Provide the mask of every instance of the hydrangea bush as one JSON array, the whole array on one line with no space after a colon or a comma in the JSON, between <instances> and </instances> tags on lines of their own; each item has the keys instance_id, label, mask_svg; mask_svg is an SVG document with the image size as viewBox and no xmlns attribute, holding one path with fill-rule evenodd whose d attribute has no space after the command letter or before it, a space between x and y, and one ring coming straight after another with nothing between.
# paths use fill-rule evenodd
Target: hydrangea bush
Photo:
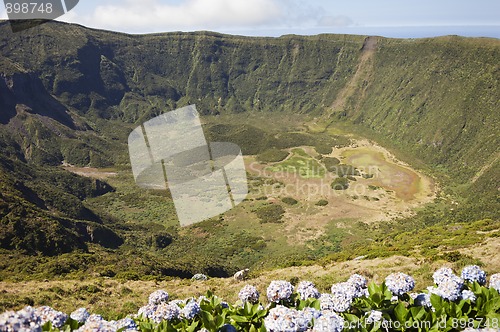
<instances>
[{"instance_id":1,"label":"hydrangea bush","mask_svg":"<svg viewBox=\"0 0 500 332\"><path fill-rule=\"evenodd\" d=\"M239 301L232 305L209 292L203 297L171 300L165 290L154 291L149 297L149 301L135 313L116 321L107 321L101 316L89 313L85 308L81 308L68 315L46 306L37 308L27 307L16 312L10 311L0 315L0 331L13 332L71 331L122 332L141 331L145 332L202 331L230 332L234 331L289 332L301 331L318 332L353 331L479 331L488 327L497 332L500 328L500 274L494 274L488 279L485 272L477 266L466 266L458 277L450 268L441 268L433 274L434 285L419 293L412 292L416 281L405 273L394 273L388 276L382 284L369 283L363 276L355 274L346 281L332 285L330 292L321 293L310 281L302 281L296 287L284 280L272 281L266 291L267 303L260 303L260 290L248 284L239 291Z\"/></svg>"}]
</instances>

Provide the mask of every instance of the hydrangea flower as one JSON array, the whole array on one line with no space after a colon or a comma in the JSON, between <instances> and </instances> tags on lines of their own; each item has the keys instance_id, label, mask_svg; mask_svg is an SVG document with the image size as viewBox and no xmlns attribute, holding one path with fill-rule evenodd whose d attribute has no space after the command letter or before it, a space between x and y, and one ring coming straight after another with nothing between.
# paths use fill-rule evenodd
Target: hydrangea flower
<instances>
[{"instance_id":1,"label":"hydrangea flower","mask_svg":"<svg viewBox=\"0 0 500 332\"><path fill-rule=\"evenodd\" d=\"M367 287L368 283L368 281L364 276L357 274L353 274L348 280L347 282L352 285L354 286L355 290L356 290L355 295L356 298L365 296L369 296Z\"/></svg>"},{"instance_id":2,"label":"hydrangea flower","mask_svg":"<svg viewBox=\"0 0 500 332\"><path fill-rule=\"evenodd\" d=\"M183 307L186 303L193 300L192 298L190 299L185 300L179 299L173 300L168 303L173 304L175 304L179 306L179 307Z\"/></svg>"},{"instance_id":3,"label":"hydrangea flower","mask_svg":"<svg viewBox=\"0 0 500 332\"><path fill-rule=\"evenodd\" d=\"M279 280L275 281L272 281L267 289L267 297L270 302L280 303L278 302L282 301L288 301L293 292L294 288L291 283L283 280Z\"/></svg>"},{"instance_id":4,"label":"hydrangea flower","mask_svg":"<svg viewBox=\"0 0 500 332\"><path fill-rule=\"evenodd\" d=\"M243 303L248 302L254 304L258 303L260 295L256 287L255 287L251 285L245 285L240 291L238 295L238 297Z\"/></svg>"},{"instance_id":5,"label":"hydrangea flower","mask_svg":"<svg viewBox=\"0 0 500 332\"><path fill-rule=\"evenodd\" d=\"M295 315L295 319L297 327L297 331L309 331L310 327L312 327L312 323L313 319L317 319L317 318L321 317L321 312L313 308L304 308L304 310L300 311L295 311L294 309Z\"/></svg>"},{"instance_id":6,"label":"hydrangea flower","mask_svg":"<svg viewBox=\"0 0 500 332\"><path fill-rule=\"evenodd\" d=\"M333 312L334 308L334 302L332 294L324 293L322 294L321 294L319 299L320 303L320 309L323 311L332 310Z\"/></svg>"},{"instance_id":7,"label":"hydrangea flower","mask_svg":"<svg viewBox=\"0 0 500 332\"><path fill-rule=\"evenodd\" d=\"M150 294L148 303L153 305L158 304L165 302L168 302L169 296L169 295L166 291L162 290L158 290Z\"/></svg>"},{"instance_id":8,"label":"hydrangea flower","mask_svg":"<svg viewBox=\"0 0 500 332\"><path fill-rule=\"evenodd\" d=\"M47 322L51 322L52 326L58 328L62 327L68 319L68 315L64 313L47 306L43 306L36 309L37 313L40 317L42 321L42 325L46 324Z\"/></svg>"},{"instance_id":9,"label":"hydrangea flower","mask_svg":"<svg viewBox=\"0 0 500 332\"><path fill-rule=\"evenodd\" d=\"M430 301L430 295L426 293L422 293L418 294L414 294L416 295L411 297L414 299L414 304L417 306L421 306L429 308L432 308L432 305Z\"/></svg>"},{"instance_id":10,"label":"hydrangea flower","mask_svg":"<svg viewBox=\"0 0 500 332\"><path fill-rule=\"evenodd\" d=\"M139 309L137 315L138 316L142 316L146 318L152 319L154 317L156 310L157 306L155 305L148 304L140 308Z\"/></svg>"},{"instance_id":11,"label":"hydrangea flower","mask_svg":"<svg viewBox=\"0 0 500 332\"><path fill-rule=\"evenodd\" d=\"M310 320L319 318L322 315L320 311L314 308L309 307L305 307L302 311L303 313L306 317L310 317Z\"/></svg>"},{"instance_id":12,"label":"hydrangea flower","mask_svg":"<svg viewBox=\"0 0 500 332\"><path fill-rule=\"evenodd\" d=\"M492 288L496 289L499 293L500 291L500 273L495 274L491 275L489 283L489 287Z\"/></svg>"},{"instance_id":13,"label":"hydrangea flower","mask_svg":"<svg viewBox=\"0 0 500 332\"><path fill-rule=\"evenodd\" d=\"M400 272L396 272L398 273L393 273L386 277L385 282L388 289L395 295L399 296L405 293L409 292L414 289L415 283L414 279L410 276Z\"/></svg>"},{"instance_id":14,"label":"hydrangea flower","mask_svg":"<svg viewBox=\"0 0 500 332\"><path fill-rule=\"evenodd\" d=\"M90 313L88 312L86 308L79 308L71 313L70 316L71 319L76 321L80 323L85 323L86 320L90 317Z\"/></svg>"},{"instance_id":15,"label":"hydrangea flower","mask_svg":"<svg viewBox=\"0 0 500 332\"><path fill-rule=\"evenodd\" d=\"M465 267L464 267L461 274L462 279L466 281L472 282L476 281L481 285L485 285L486 283L486 274L479 266L475 265L470 265Z\"/></svg>"},{"instance_id":16,"label":"hydrangea flower","mask_svg":"<svg viewBox=\"0 0 500 332\"><path fill-rule=\"evenodd\" d=\"M468 290L463 290L461 294L461 299L464 300L471 300L469 301L474 302L476 301L476 297L474 293L472 291Z\"/></svg>"},{"instance_id":17,"label":"hydrangea flower","mask_svg":"<svg viewBox=\"0 0 500 332\"><path fill-rule=\"evenodd\" d=\"M348 282L343 282L345 283L340 283L332 285L331 291L332 295L333 305L333 310L337 312L343 312L347 311L350 307L357 293L355 286Z\"/></svg>"},{"instance_id":18,"label":"hydrangea flower","mask_svg":"<svg viewBox=\"0 0 500 332\"><path fill-rule=\"evenodd\" d=\"M12 311L8 311L0 315L0 331L13 332L21 331L26 332L42 332L41 323L42 323L41 319L38 315L36 309L28 306L23 309L16 312Z\"/></svg>"},{"instance_id":19,"label":"hydrangea flower","mask_svg":"<svg viewBox=\"0 0 500 332\"><path fill-rule=\"evenodd\" d=\"M95 322L104 321L104 318L100 315L96 314L92 314L88 317L87 322Z\"/></svg>"},{"instance_id":20,"label":"hydrangea flower","mask_svg":"<svg viewBox=\"0 0 500 332\"><path fill-rule=\"evenodd\" d=\"M230 324L226 324L224 325L220 328L218 332L237 332L236 328L232 325Z\"/></svg>"},{"instance_id":21,"label":"hydrangea flower","mask_svg":"<svg viewBox=\"0 0 500 332\"><path fill-rule=\"evenodd\" d=\"M138 327L134 320L132 318L128 317L127 317L117 321L112 321L111 323L115 326L117 330L123 329L124 332L128 332L137 331Z\"/></svg>"},{"instance_id":22,"label":"hydrangea flower","mask_svg":"<svg viewBox=\"0 0 500 332\"><path fill-rule=\"evenodd\" d=\"M264 324L268 332L288 332L307 331L311 324L312 315L310 311L305 312L299 311L292 309L287 308L281 305L279 305L274 308L270 310L268 316L264 320Z\"/></svg>"},{"instance_id":23,"label":"hydrangea flower","mask_svg":"<svg viewBox=\"0 0 500 332\"><path fill-rule=\"evenodd\" d=\"M117 331L117 327L115 326L115 322L110 322L103 320L95 320L89 321L88 319L85 324L75 331L76 332L96 332L94 331L103 332L115 332Z\"/></svg>"},{"instance_id":24,"label":"hydrangea flower","mask_svg":"<svg viewBox=\"0 0 500 332\"><path fill-rule=\"evenodd\" d=\"M312 332L339 332L343 331L344 325L344 319L335 313L330 311L322 311L322 315L315 320L314 326Z\"/></svg>"},{"instance_id":25,"label":"hydrangea flower","mask_svg":"<svg viewBox=\"0 0 500 332\"><path fill-rule=\"evenodd\" d=\"M428 287L429 292L439 295L441 297L450 301L454 301L458 300L461 296L461 291L463 287L463 282L459 277L458 279L451 277L450 279L442 281L437 287Z\"/></svg>"},{"instance_id":26,"label":"hydrangea flower","mask_svg":"<svg viewBox=\"0 0 500 332\"><path fill-rule=\"evenodd\" d=\"M200 306L199 305L196 301L189 301L181 311L181 316L189 320L189 319L193 319L201 310Z\"/></svg>"},{"instance_id":27,"label":"hydrangea flower","mask_svg":"<svg viewBox=\"0 0 500 332\"><path fill-rule=\"evenodd\" d=\"M180 317L181 309L176 304L168 303L162 303L157 306L156 305L155 311L152 317L151 318L157 323L159 323L164 320L171 320L176 319Z\"/></svg>"},{"instance_id":28,"label":"hydrangea flower","mask_svg":"<svg viewBox=\"0 0 500 332\"><path fill-rule=\"evenodd\" d=\"M371 311L366 313L366 316L368 316L365 321L366 321L367 324L370 324L380 322L383 320L383 313L380 311L375 310L371 310Z\"/></svg>"},{"instance_id":29,"label":"hydrangea flower","mask_svg":"<svg viewBox=\"0 0 500 332\"><path fill-rule=\"evenodd\" d=\"M452 269L447 267L443 267L434 272L433 277L434 283L439 286L442 283L446 281L450 281L450 280L458 282L462 279L455 275Z\"/></svg>"},{"instance_id":30,"label":"hydrangea flower","mask_svg":"<svg viewBox=\"0 0 500 332\"><path fill-rule=\"evenodd\" d=\"M313 298L317 299L319 298L321 294L317 289L315 286L315 284L309 281L301 281L297 287L297 292L299 295L301 300L305 300L309 298Z\"/></svg>"}]
</instances>

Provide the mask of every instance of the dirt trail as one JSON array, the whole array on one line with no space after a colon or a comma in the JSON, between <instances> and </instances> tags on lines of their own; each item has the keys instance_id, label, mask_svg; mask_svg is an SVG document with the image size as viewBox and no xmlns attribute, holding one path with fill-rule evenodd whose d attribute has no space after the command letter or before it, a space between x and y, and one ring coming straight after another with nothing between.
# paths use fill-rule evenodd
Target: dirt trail
<instances>
[{"instance_id":1,"label":"dirt trail","mask_svg":"<svg viewBox=\"0 0 500 332\"><path fill-rule=\"evenodd\" d=\"M360 58L355 73L346 85L338 94L336 99L330 107L331 111L328 115L328 119L335 113L344 110L346 102L354 93L361 82L369 76L372 71L373 62L372 59L377 48L378 41L378 37L367 37L364 42L361 52Z\"/></svg>"}]
</instances>

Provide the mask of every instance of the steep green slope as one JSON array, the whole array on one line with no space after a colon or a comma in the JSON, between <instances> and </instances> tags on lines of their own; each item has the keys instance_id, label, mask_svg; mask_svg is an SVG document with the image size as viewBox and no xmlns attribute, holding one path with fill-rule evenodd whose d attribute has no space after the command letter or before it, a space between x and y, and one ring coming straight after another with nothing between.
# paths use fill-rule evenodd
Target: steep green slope
<instances>
[{"instance_id":1,"label":"steep green slope","mask_svg":"<svg viewBox=\"0 0 500 332\"><path fill-rule=\"evenodd\" d=\"M421 159L428 165L432 165L443 180L449 179L454 183L465 185L456 189L460 196L469 197L461 208L457 219L463 218L470 220L473 213L481 213L483 217L498 218L500 154L498 148L500 144L500 63L500 41L485 39L469 39L457 37L445 37L433 39L411 40L399 40L379 39L376 51L372 56L366 80L359 82L343 110L337 110L336 116L375 131L393 145L405 150Z\"/></svg>"}]
</instances>

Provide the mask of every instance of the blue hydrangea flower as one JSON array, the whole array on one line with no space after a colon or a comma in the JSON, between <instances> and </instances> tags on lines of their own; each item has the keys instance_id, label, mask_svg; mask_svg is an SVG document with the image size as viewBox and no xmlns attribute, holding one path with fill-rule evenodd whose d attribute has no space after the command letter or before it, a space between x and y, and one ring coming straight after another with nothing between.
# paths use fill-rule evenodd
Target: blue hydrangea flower
<instances>
[{"instance_id":1,"label":"blue hydrangea flower","mask_svg":"<svg viewBox=\"0 0 500 332\"><path fill-rule=\"evenodd\" d=\"M232 325L230 324L226 324L224 325L220 328L218 332L237 332L236 328Z\"/></svg>"},{"instance_id":2,"label":"blue hydrangea flower","mask_svg":"<svg viewBox=\"0 0 500 332\"><path fill-rule=\"evenodd\" d=\"M190 299L185 300L179 299L173 300L168 303L173 304L175 304L179 306L179 307L183 307L186 303L193 300L192 298Z\"/></svg>"},{"instance_id":3,"label":"blue hydrangea flower","mask_svg":"<svg viewBox=\"0 0 500 332\"><path fill-rule=\"evenodd\" d=\"M368 281L364 276L357 274L353 274L348 280L347 282L354 286L355 290L355 298L357 298L365 296L369 296L367 287L368 283Z\"/></svg>"},{"instance_id":4,"label":"blue hydrangea flower","mask_svg":"<svg viewBox=\"0 0 500 332\"><path fill-rule=\"evenodd\" d=\"M164 320L168 320L168 321L179 318L181 313L181 309L176 304L168 303L162 303L157 306L156 305L156 310L151 318L157 323L159 323Z\"/></svg>"},{"instance_id":5,"label":"blue hydrangea flower","mask_svg":"<svg viewBox=\"0 0 500 332\"><path fill-rule=\"evenodd\" d=\"M461 298L461 291L463 287L463 283L460 278L456 279L456 278L451 277L448 279L443 281L436 287L428 287L429 292L439 295L441 297L450 301L455 301Z\"/></svg>"},{"instance_id":6,"label":"blue hydrangea flower","mask_svg":"<svg viewBox=\"0 0 500 332\"><path fill-rule=\"evenodd\" d=\"M286 281L282 280L279 280L271 282L267 289L267 297L270 302L278 303L281 301L288 301L293 292L294 288L292 284Z\"/></svg>"},{"instance_id":7,"label":"blue hydrangea flower","mask_svg":"<svg viewBox=\"0 0 500 332\"><path fill-rule=\"evenodd\" d=\"M109 322L114 326L115 326L116 330L120 330L121 329L125 332L130 332L139 330L137 325L133 319L129 317L127 317L117 321L113 321Z\"/></svg>"},{"instance_id":8,"label":"blue hydrangea flower","mask_svg":"<svg viewBox=\"0 0 500 332\"><path fill-rule=\"evenodd\" d=\"M306 317L310 317L310 320L319 318L322 315L320 311L314 308L309 307L305 307L302 311L303 313Z\"/></svg>"},{"instance_id":9,"label":"blue hydrangea flower","mask_svg":"<svg viewBox=\"0 0 500 332\"><path fill-rule=\"evenodd\" d=\"M167 302L168 302L169 296L169 295L166 291L162 290L158 290L150 294L148 303L153 305L162 303Z\"/></svg>"},{"instance_id":10,"label":"blue hydrangea flower","mask_svg":"<svg viewBox=\"0 0 500 332\"><path fill-rule=\"evenodd\" d=\"M70 318L80 323L85 323L86 320L90 317L90 313L88 312L86 308L80 308L74 311L70 314Z\"/></svg>"},{"instance_id":11,"label":"blue hydrangea flower","mask_svg":"<svg viewBox=\"0 0 500 332\"><path fill-rule=\"evenodd\" d=\"M479 266L475 265L470 265L465 267L464 267L461 274L462 279L466 281L472 282L476 281L481 285L485 285L486 283L486 274Z\"/></svg>"},{"instance_id":12,"label":"blue hydrangea flower","mask_svg":"<svg viewBox=\"0 0 500 332\"><path fill-rule=\"evenodd\" d=\"M317 299L319 298L321 294L317 289L315 286L315 284L309 281L301 281L297 287L297 292L299 295L301 300L305 300L309 298L313 298Z\"/></svg>"},{"instance_id":13,"label":"blue hydrangea flower","mask_svg":"<svg viewBox=\"0 0 500 332\"><path fill-rule=\"evenodd\" d=\"M496 289L499 293L500 291L500 273L495 274L491 275L489 283L489 287L492 288Z\"/></svg>"},{"instance_id":14,"label":"blue hydrangea flower","mask_svg":"<svg viewBox=\"0 0 500 332\"><path fill-rule=\"evenodd\" d=\"M380 311L375 310L371 310L371 311L366 313L366 316L368 316L365 321L366 321L367 324L371 324L375 323L380 322L383 320L383 313Z\"/></svg>"},{"instance_id":15,"label":"blue hydrangea flower","mask_svg":"<svg viewBox=\"0 0 500 332\"><path fill-rule=\"evenodd\" d=\"M254 304L258 303L260 295L256 287L255 287L251 285L245 285L240 291L238 295L239 299L244 303L247 302Z\"/></svg>"},{"instance_id":16,"label":"blue hydrangea flower","mask_svg":"<svg viewBox=\"0 0 500 332\"><path fill-rule=\"evenodd\" d=\"M87 322L95 322L104 321L104 318L100 315L96 314L92 314L88 317Z\"/></svg>"},{"instance_id":17,"label":"blue hydrangea flower","mask_svg":"<svg viewBox=\"0 0 500 332\"><path fill-rule=\"evenodd\" d=\"M90 320L92 321L87 320L86 323L77 330L74 332L97 332L95 331L102 332L115 332L117 331L116 322L110 322L103 320Z\"/></svg>"},{"instance_id":18,"label":"blue hydrangea flower","mask_svg":"<svg viewBox=\"0 0 500 332\"><path fill-rule=\"evenodd\" d=\"M350 308L353 301L357 293L355 286L348 282L345 282L332 285L331 289L333 304L333 310L337 312L345 312Z\"/></svg>"},{"instance_id":19,"label":"blue hydrangea flower","mask_svg":"<svg viewBox=\"0 0 500 332\"><path fill-rule=\"evenodd\" d=\"M344 327L344 319L335 313L330 311L322 311L321 317L317 318L314 323L313 332L339 332L343 331Z\"/></svg>"},{"instance_id":20,"label":"blue hydrangea flower","mask_svg":"<svg viewBox=\"0 0 500 332\"><path fill-rule=\"evenodd\" d=\"M64 313L47 306L43 306L36 309L37 313L40 317L42 321L42 325L46 324L47 322L51 322L52 326L58 328L62 327L66 322L68 319L68 315Z\"/></svg>"},{"instance_id":21,"label":"blue hydrangea flower","mask_svg":"<svg viewBox=\"0 0 500 332\"><path fill-rule=\"evenodd\" d=\"M321 294L319 299L320 303L320 309L323 311L331 310L333 311L335 306L334 303L333 297L332 295L327 293L322 293L324 294Z\"/></svg>"},{"instance_id":22,"label":"blue hydrangea flower","mask_svg":"<svg viewBox=\"0 0 500 332\"><path fill-rule=\"evenodd\" d=\"M388 289L395 295L399 296L405 293L409 292L414 289L415 283L414 279L410 276L403 273L399 272L397 273L393 273L386 277L385 282Z\"/></svg>"},{"instance_id":23,"label":"blue hydrangea flower","mask_svg":"<svg viewBox=\"0 0 500 332\"><path fill-rule=\"evenodd\" d=\"M148 304L140 308L139 309L137 315L138 316L142 316L146 318L153 319L154 316L157 308L157 305Z\"/></svg>"},{"instance_id":24,"label":"blue hydrangea flower","mask_svg":"<svg viewBox=\"0 0 500 332\"><path fill-rule=\"evenodd\" d=\"M33 308L28 306L23 309L16 312L12 311L8 311L0 315L0 331L15 332L19 331L32 332L43 332L41 327L42 323L41 318L37 315L37 310Z\"/></svg>"},{"instance_id":25,"label":"blue hydrangea flower","mask_svg":"<svg viewBox=\"0 0 500 332\"><path fill-rule=\"evenodd\" d=\"M189 301L181 311L181 316L187 319L193 319L201 310L200 306L199 305L196 301Z\"/></svg>"},{"instance_id":26,"label":"blue hydrangea flower","mask_svg":"<svg viewBox=\"0 0 500 332\"><path fill-rule=\"evenodd\" d=\"M472 291L468 290L463 290L461 294L461 299L466 300L470 300L468 301L474 302L476 301L476 297L474 293Z\"/></svg>"},{"instance_id":27,"label":"blue hydrangea flower","mask_svg":"<svg viewBox=\"0 0 500 332\"><path fill-rule=\"evenodd\" d=\"M304 308L304 310L300 311L294 311L295 313L295 320L297 327L297 331L309 331L310 327L312 327L313 318L314 319L321 317L321 313L317 310L313 308Z\"/></svg>"},{"instance_id":28,"label":"blue hydrangea flower","mask_svg":"<svg viewBox=\"0 0 500 332\"><path fill-rule=\"evenodd\" d=\"M451 281L459 282L460 278L454 274L453 270L452 269L447 267L443 267L434 272L433 277L434 283L439 286L442 282L453 280Z\"/></svg>"},{"instance_id":29,"label":"blue hydrangea flower","mask_svg":"<svg viewBox=\"0 0 500 332\"><path fill-rule=\"evenodd\" d=\"M264 320L264 324L268 332L296 332L307 331L311 324L312 315L308 312L296 311L298 310L287 308L281 305L279 305L274 308L270 310L268 315Z\"/></svg>"},{"instance_id":30,"label":"blue hydrangea flower","mask_svg":"<svg viewBox=\"0 0 500 332\"><path fill-rule=\"evenodd\" d=\"M415 294L414 298L412 295L412 297L414 300L414 304L417 306L421 306L429 308L432 308L432 305L430 301L430 295L426 293L422 293L418 294Z\"/></svg>"}]
</instances>

